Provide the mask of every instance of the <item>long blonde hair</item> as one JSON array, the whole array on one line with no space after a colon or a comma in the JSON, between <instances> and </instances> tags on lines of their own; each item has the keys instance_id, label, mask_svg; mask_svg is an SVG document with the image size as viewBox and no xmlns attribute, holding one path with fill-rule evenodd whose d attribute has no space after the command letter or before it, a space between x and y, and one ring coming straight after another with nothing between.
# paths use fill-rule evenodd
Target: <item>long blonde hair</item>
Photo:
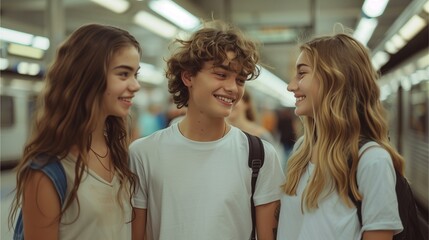
<instances>
[{"instance_id":1,"label":"long blonde hair","mask_svg":"<svg viewBox=\"0 0 429 240\"><path fill-rule=\"evenodd\" d=\"M314 109L314 118L306 117L301 117L304 127L304 138L301 145L288 161L288 165L286 174L287 180L283 186L285 194L296 195L298 184L313 154L318 160L312 177L303 194L303 207L309 210L317 208L320 199L335 191L348 206L353 206L347 194L350 188L356 199L363 199L358 190L355 176L358 162L358 143L361 137L366 137L375 141L391 155L395 169L403 175L404 169L404 161L397 151L389 144L387 123L384 116L384 109L380 100L380 91L376 82L378 74L372 65L368 51L363 45L347 34L342 33L331 36L327 36L316 38L301 45L300 50L306 53L313 65L314 78L319 81L320 87L318 93L319 98L317 108ZM352 166L349 170L348 159L352 159Z\"/></svg>"}]
</instances>

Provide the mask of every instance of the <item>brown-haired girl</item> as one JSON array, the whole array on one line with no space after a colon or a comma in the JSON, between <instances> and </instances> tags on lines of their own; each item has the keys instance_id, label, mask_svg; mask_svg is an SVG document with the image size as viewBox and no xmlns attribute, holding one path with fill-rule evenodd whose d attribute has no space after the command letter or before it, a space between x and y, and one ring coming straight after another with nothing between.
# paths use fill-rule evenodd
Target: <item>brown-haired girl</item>
<instances>
[{"instance_id":1,"label":"brown-haired girl","mask_svg":"<svg viewBox=\"0 0 429 240\"><path fill-rule=\"evenodd\" d=\"M140 86L136 79L140 61L141 51L139 44L128 32L115 27L91 24L81 27L72 33L57 51L56 57L46 76L44 91L40 96L37 114L32 134L24 150L23 158L17 167L17 191L10 218L13 222L22 206L18 220L20 228L15 229L15 239L113 239L131 239L131 198L137 178L128 168L128 145L127 120L135 93L139 90ZM58 178L65 177L66 181L65 200L59 193L57 184ZM45 171L57 161L63 173L52 176Z\"/></svg>"}]
</instances>

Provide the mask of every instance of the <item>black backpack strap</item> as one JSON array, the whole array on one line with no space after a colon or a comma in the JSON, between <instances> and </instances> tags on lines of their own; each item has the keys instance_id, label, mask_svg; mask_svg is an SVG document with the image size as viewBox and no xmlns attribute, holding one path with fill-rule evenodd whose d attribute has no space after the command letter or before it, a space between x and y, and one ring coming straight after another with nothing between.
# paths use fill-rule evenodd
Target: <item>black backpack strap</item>
<instances>
[{"instance_id":1,"label":"black backpack strap","mask_svg":"<svg viewBox=\"0 0 429 240\"><path fill-rule=\"evenodd\" d=\"M256 215L254 201L253 199L256 183L260 168L263 166L264 160L264 149L263 144L260 138L256 136L244 132L248 139L249 146L249 150L248 165L252 169L251 188L251 199L250 197L251 204L252 226L251 240L256 240Z\"/></svg>"}]
</instances>

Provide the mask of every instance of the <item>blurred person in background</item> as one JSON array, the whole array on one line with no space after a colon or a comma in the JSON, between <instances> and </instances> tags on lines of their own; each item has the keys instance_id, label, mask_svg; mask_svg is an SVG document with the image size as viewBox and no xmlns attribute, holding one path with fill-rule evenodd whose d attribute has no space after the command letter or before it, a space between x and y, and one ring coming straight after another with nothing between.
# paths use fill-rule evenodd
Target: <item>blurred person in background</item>
<instances>
[{"instance_id":1,"label":"blurred person in background","mask_svg":"<svg viewBox=\"0 0 429 240\"><path fill-rule=\"evenodd\" d=\"M176 39L177 47L167 62L167 71L166 75L169 80L169 90L178 108L187 107L186 114L182 120L147 137L135 141L130 147L131 168L139 175L139 187L134 199L136 213L133 228L133 240L190 240L249 239L252 231L251 202L251 170L248 165L249 146L247 137L241 130L228 124L225 119L231 114L233 108L242 98L246 81L256 78L260 73L257 64L259 57L256 44L245 37L239 29L219 21L207 23L187 40ZM284 178L276 152L271 144L264 140L265 161L259 173L254 196L256 211L256 230L258 239L274 239L277 226L277 219L275 215L281 192L280 186Z\"/></svg>"},{"instance_id":2,"label":"blurred person in background","mask_svg":"<svg viewBox=\"0 0 429 240\"><path fill-rule=\"evenodd\" d=\"M95 24L89 24L76 29L59 48L53 63L47 73L45 87L40 98L35 122L32 134L24 150L23 158L17 167L17 190L10 216L11 225L19 212L14 239L35 239L54 240L77 239L120 240L131 239L131 229L132 211L131 198L138 177L130 171L128 163L129 127L127 122L134 94L141 88L136 79L139 68L141 49L137 40L126 31L115 27ZM58 170L54 171L52 166L58 166ZM65 197L60 193L65 188Z\"/></svg>"},{"instance_id":3,"label":"blurred person in background","mask_svg":"<svg viewBox=\"0 0 429 240\"><path fill-rule=\"evenodd\" d=\"M238 102L237 102L227 120L231 125L235 126L248 133L259 137L273 144L277 144L274 138L270 132L261 125L257 123L255 108L251 97L249 91L244 91L242 99Z\"/></svg>"},{"instance_id":4,"label":"blurred person in background","mask_svg":"<svg viewBox=\"0 0 429 240\"><path fill-rule=\"evenodd\" d=\"M296 135L295 126L294 122L295 118L293 115L293 109L287 108L283 108L278 110L277 114L278 118L277 125L277 131L280 136L280 141L283 148L285 160L283 166L284 170L287 164L287 160L289 157L293 147L296 141L297 136Z\"/></svg>"}]
</instances>

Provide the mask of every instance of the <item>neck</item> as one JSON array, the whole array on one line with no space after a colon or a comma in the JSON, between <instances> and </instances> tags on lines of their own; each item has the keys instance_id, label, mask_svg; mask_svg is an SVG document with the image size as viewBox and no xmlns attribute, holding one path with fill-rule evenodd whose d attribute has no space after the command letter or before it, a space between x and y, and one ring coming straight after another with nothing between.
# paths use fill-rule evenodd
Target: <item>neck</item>
<instances>
[{"instance_id":1,"label":"neck","mask_svg":"<svg viewBox=\"0 0 429 240\"><path fill-rule=\"evenodd\" d=\"M185 117L185 119L181 121L178 125L180 131L182 135L191 140L204 142L213 141L217 140L223 137L227 132L229 128L228 124L222 118L222 121L212 122L197 121L193 122L189 121L189 119Z\"/></svg>"}]
</instances>

